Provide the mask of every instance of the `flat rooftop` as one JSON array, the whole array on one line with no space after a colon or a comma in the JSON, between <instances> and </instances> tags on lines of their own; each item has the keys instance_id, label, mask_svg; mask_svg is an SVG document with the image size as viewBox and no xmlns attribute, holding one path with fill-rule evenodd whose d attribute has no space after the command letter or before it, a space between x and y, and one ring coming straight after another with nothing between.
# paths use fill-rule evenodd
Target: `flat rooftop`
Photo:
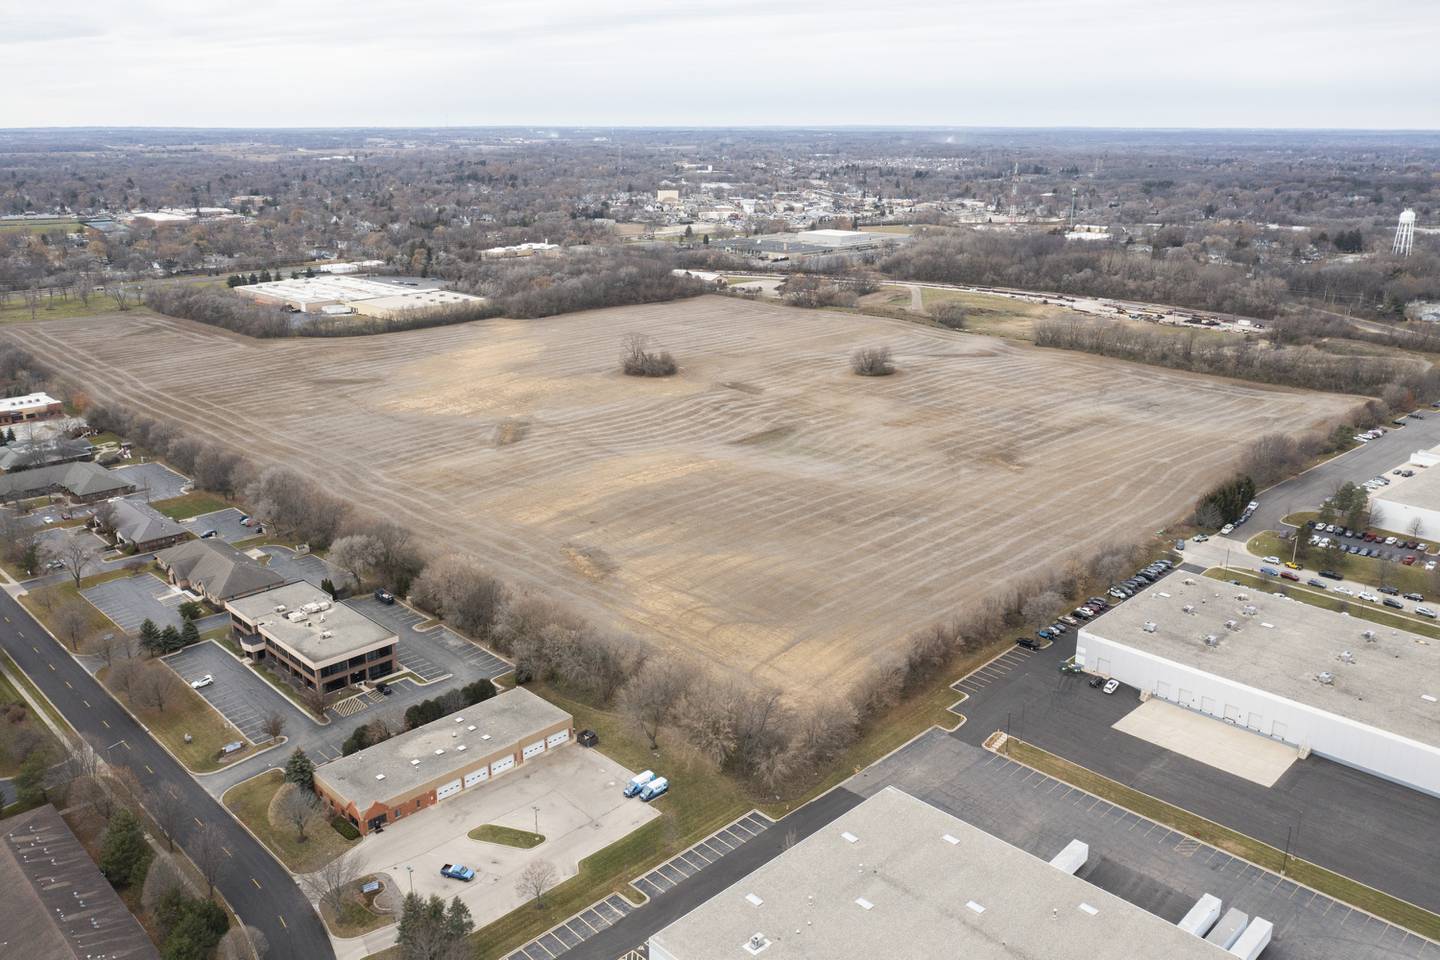
<instances>
[{"instance_id":1,"label":"flat rooftop","mask_svg":"<svg viewBox=\"0 0 1440 960\"><path fill-rule=\"evenodd\" d=\"M988 960L1084 958L1088 960L1133 960L1136 956L1186 960L1219 960L1227 954L1152 914L893 787L888 787L651 937L651 956L665 955L681 960L833 960L901 957ZM757 952L748 946L757 933L770 943Z\"/></svg>"},{"instance_id":2,"label":"flat rooftop","mask_svg":"<svg viewBox=\"0 0 1440 960\"><path fill-rule=\"evenodd\" d=\"M1440 698L1440 641L1204 576L1171 575L1082 627L1082 631L1321 710L1432 746L1440 746L1440 703L1425 696ZM1333 685L1321 684L1316 678L1324 671L1333 674ZM1353 663L1340 659L1347 650L1353 655ZM1215 636L1215 646L1206 645L1205 636ZM1155 624L1154 633L1144 629L1147 622ZM1373 641L1362 635L1373 630Z\"/></svg>"},{"instance_id":3,"label":"flat rooftop","mask_svg":"<svg viewBox=\"0 0 1440 960\"><path fill-rule=\"evenodd\" d=\"M1386 476L1393 482L1372 494L1373 500L1390 502L1440 511L1440 468L1432 467L1416 469L1415 476L1407 478ZM1432 541L1440 537L1440 530L1422 530L1425 539ZM1432 448L1432 452L1440 452L1440 448ZM1414 539L1423 539L1419 535Z\"/></svg>"},{"instance_id":4,"label":"flat rooftop","mask_svg":"<svg viewBox=\"0 0 1440 960\"><path fill-rule=\"evenodd\" d=\"M286 279L237 287L236 291L243 294L263 294L299 303L344 302L392 296L399 292L396 286L368 278L328 274L311 278Z\"/></svg>"},{"instance_id":5,"label":"flat rooftop","mask_svg":"<svg viewBox=\"0 0 1440 960\"><path fill-rule=\"evenodd\" d=\"M98 957L113 960L158 960L159 954L147 935L53 806L46 805L5 820L0 827L0 883L6 892L5 922L0 925L0 957L24 957L28 960L79 960Z\"/></svg>"},{"instance_id":6,"label":"flat rooftop","mask_svg":"<svg viewBox=\"0 0 1440 960\"><path fill-rule=\"evenodd\" d=\"M46 406L59 402L44 392L6 398L0 398L0 410L20 410L40 406Z\"/></svg>"},{"instance_id":7,"label":"flat rooftop","mask_svg":"<svg viewBox=\"0 0 1440 960\"><path fill-rule=\"evenodd\" d=\"M510 747L531 734L572 718L569 713L523 688L513 688L494 697L421 726L349 756L317 766L317 774L331 789L357 804L362 811L377 800L401 796L474 758Z\"/></svg>"},{"instance_id":8,"label":"flat rooftop","mask_svg":"<svg viewBox=\"0 0 1440 960\"><path fill-rule=\"evenodd\" d=\"M227 607L315 665L321 665L396 636L395 632L345 605L334 603L328 594L305 581L300 581L227 602ZM314 605L303 619L293 621L288 618L297 612L305 612L306 605ZM283 613L275 609L280 606L286 607Z\"/></svg>"}]
</instances>

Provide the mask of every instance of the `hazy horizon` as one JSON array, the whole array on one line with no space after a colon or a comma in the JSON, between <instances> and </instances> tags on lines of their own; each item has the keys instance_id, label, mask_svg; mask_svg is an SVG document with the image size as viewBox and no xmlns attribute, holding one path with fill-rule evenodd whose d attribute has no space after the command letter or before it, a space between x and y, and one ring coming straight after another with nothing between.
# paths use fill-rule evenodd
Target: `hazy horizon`
<instances>
[{"instance_id":1,"label":"hazy horizon","mask_svg":"<svg viewBox=\"0 0 1440 960\"><path fill-rule=\"evenodd\" d=\"M825 128L1432 131L1440 128L1440 59L1426 53L1440 46L1440 15L1422 0L1379 0L1361 9L1343 0L1177 2L1029 0L902 0L881 10L858 0L799 0L783 5L740 0L719 8L693 0L654 5L557 0L541 5L499 0L479 10L458 0L436 0L419 16L368 0L287 5L269 0L223 11L163 0L121 5L79 0L61 10L36 7L10 11L0 47L19 93L0 106L2 128L296 129L494 127L642 128Z\"/></svg>"}]
</instances>

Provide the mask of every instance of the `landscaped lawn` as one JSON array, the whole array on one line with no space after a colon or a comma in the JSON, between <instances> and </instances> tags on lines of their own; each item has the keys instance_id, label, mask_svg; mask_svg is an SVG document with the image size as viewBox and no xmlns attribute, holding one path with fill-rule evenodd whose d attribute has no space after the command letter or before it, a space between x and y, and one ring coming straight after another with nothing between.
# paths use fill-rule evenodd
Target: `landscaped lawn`
<instances>
[{"instance_id":1,"label":"landscaped lawn","mask_svg":"<svg viewBox=\"0 0 1440 960\"><path fill-rule=\"evenodd\" d=\"M544 842L544 836L539 834L498 825L488 824L472 829L468 835L472 840L509 846L524 849L530 849Z\"/></svg>"},{"instance_id":2,"label":"landscaped lawn","mask_svg":"<svg viewBox=\"0 0 1440 960\"><path fill-rule=\"evenodd\" d=\"M177 677L172 698L163 711L139 706L109 684L111 667L101 668L97 676L116 698L126 705L153 734L191 771L201 773L217 770L223 765L218 758L220 748L225 744L237 741L244 743L246 748L231 754L232 760L249 756L250 744L238 730L222 718L199 693ZM151 669L170 670L164 664L153 662L146 665ZM192 741L185 743L187 733Z\"/></svg>"},{"instance_id":3,"label":"landscaped lawn","mask_svg":"<svg viewBox=\"0 0 1440 960\"><path fill-rule=\"evenodd\" d=\"M376 912L373 907L374 899L385 891L368 894L361 893L361 889L365 883L379 878L367 876L348 886L341 895L338 913L328 901L322 904L320 912L327 926L335 936L342 938L356 937L390 923L396 919L393 915Z\"/></svg>"},{"instance_id":4,"label":"landscaped lawn","mask_svg":"<svg viewBox=\"0 0 1440 960\"><path fill-rule=\"evenodd\" d=\"M196 491L176 497L155 501L150 504L153 508L171 519L179 520L226 509L235 505L216 495L202 491Z\"/></svg>"},{"instance_id":5,"label":"landscaped lawn","mask_svg":"<svg viewBox=\"0 0 1440 960\"><path fill-rule=\"evenodd\" d=\"M273 823L270 817L270 807L276 793L285 782L280 770L272 770L235 786L224 794L223 802L292 872L307 873L315 871L358 841L348 841L323 820L300 842L294 829L288 825Z\"/></svg>"},{"instance_id":6,"label":"landscaped lawn","mask_svg":"<svg viewBox=\"0 0 1440 960\"><path fill-rule=\"evenodd\" d=\"M35 715L20 693L4 675L0 675L0 712L13 703L23 705L26 714L25 719L18 722L5 721L5 729L0 732L0 777L13 777L18 773L21 765L19 759L9 749L12 738L22 731L34 731L40 738L38 749L45 751L52 761L58 760L63 754L60 745L42 718Z\"/></svg>"},{"instance_id":7,"label":"landscaped lawn","mask_svg":"<svg viewBox=\"0 0 1440 960\"><path fill-rule=\"evenodd\" d=\"M80 651L84 651L89 643L106 633L118 633L121 629L80 594L80 590L113 580L130 576L132 571L117 569L105 573L83 578L79 590L71 578L31 590L19 598L21 603L55 635L55 629L52 619L55 612L70 603L77 604L86 616L84 632L79 642Z\"/></svg>"}]
</instances>

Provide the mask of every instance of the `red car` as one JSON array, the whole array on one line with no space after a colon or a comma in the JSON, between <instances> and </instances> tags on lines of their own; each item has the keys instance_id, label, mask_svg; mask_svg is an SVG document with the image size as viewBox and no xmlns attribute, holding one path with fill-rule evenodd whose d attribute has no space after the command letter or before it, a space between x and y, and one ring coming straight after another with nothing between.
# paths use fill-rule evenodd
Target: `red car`
<instances>
[{"instance_id":1,"label":"red car","mask_svg":"<svg viewBox=\"0 0 1440 960\"><path fill-rule=\"evenodd\" d=\"M1293 570L1286 569L1281 571L1280 576L1284 579L1298 582L1300 579L1299 575Z\"/></svg>"},{"instance_id":2,"label":"red car","mask_svg":"<svg viewBox=\"0 0 1440 960\"><path fill-rule=\"evenodd\" d=\"M1400 561L1404 565L1409 566L1413 565L1416 559L1415 555L1407 555Z\"/></svg>"}]
</instances>

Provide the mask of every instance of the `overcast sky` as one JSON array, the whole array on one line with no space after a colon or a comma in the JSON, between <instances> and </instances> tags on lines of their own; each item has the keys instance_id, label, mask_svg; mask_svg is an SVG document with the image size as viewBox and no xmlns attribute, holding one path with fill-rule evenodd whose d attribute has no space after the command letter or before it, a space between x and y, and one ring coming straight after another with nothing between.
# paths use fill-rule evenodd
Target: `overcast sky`
<instances>
[{"instance_id":1,"label":"overcast sky","mask_svg":"<svg viewBox=\"0 0 1440 960\"><path fill-rule=\"evenodd\" d=\"M1440 3L1435 0L766 0L430 0L313 0L226 2L211 0L0 0L1 127L99 125L177 126L700 125L883 124L887 125L1440 128Z\"/></svg>"}]
</instances>

